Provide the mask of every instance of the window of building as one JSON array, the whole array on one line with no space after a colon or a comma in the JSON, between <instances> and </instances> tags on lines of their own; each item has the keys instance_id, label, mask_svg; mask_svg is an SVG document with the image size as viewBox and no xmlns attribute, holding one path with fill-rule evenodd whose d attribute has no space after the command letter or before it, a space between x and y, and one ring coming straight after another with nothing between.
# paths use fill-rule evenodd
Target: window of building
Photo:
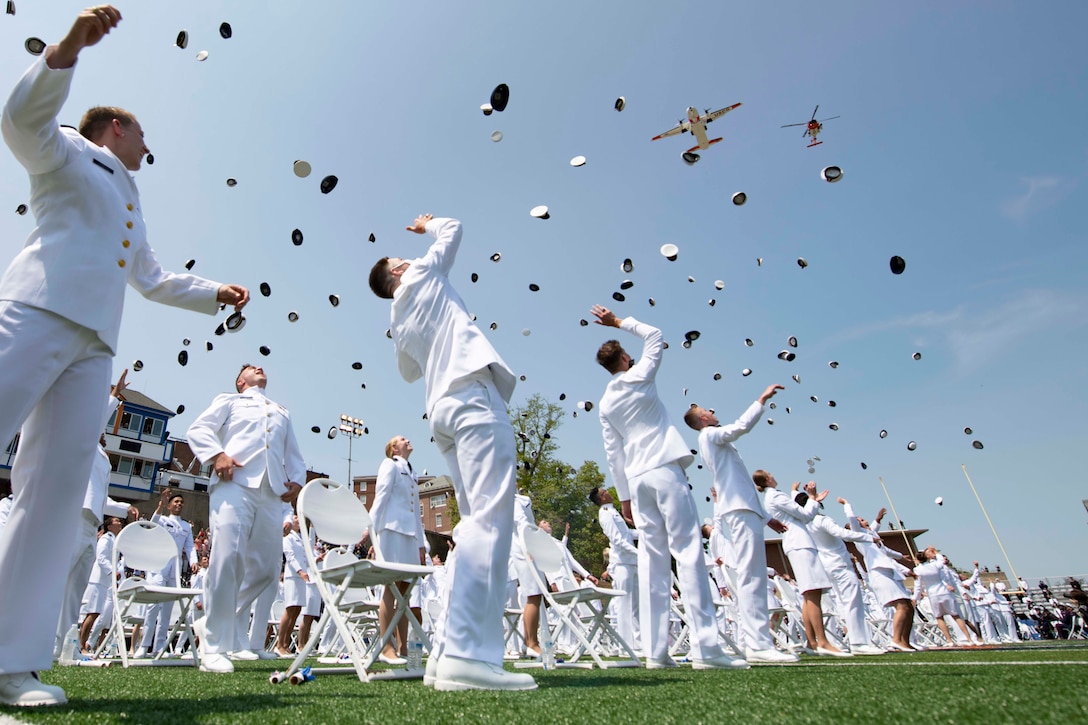
<instances>
[{"instance_id":1,"label":"window of building","mask_svg":"<svg viewBox=\"0 0 1088 725\"><path fill-rule=\"evenodd\" d=\"M441 514L435 514L435 529L441 529L443 525L443 520Z\"/></svg>"},{"instance_id":2,"label":"window of building","mask_svg":"<svg viewBox=\"0 0 1088 725\"><path fill-rule=\"evenodd\" d=\"M430 509L443 508L447 506L447 493L442 493L430 497Z\"/></svg>"},{"instance_id":3,"label":"window of building","mask_svg":"<svg viewBox=\"0 0 1088 725\"><path fill-rule=\"evenodd\" d=\"M119 457L114 468L115 471L123 475L129 475L132 473L133 459L126 457Z\"/></svg>"},{"instance_id":4,"label":"window of building","mask_svg":"<svg viewBox=\"0 0 1088 725\"><path fill-rule=\"evenodd\" d=\"M127 412L122 412L119 429L125 430L138 433L140 431L143 421L143 415Z\"/></svg>"},{"instance_id":5,"label":"window of building","mask_svg":"<svg viewBox=\"0 0 1088 725\"><path fill-rule=\"evenodd\" d=\"M152 437L157 439L161 437L164 425L162 420L148 417L144 419L143 428L143 435Z\"/></svg>"}]
</instances>

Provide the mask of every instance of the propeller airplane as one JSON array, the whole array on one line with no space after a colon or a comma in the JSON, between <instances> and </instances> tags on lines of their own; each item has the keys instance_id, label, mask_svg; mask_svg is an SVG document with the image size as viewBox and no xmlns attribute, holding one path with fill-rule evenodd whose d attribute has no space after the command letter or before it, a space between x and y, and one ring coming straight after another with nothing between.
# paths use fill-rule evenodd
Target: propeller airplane
<instances>
[{"instance_id":1,"label":"propeller airplane","mask_svg":"<svg viewBox=\"0 0 1088 725\"><path fill-rule=\"evenodd\" d=\"M706 150L712 145L722 141L722 138L708 139L706 128L708 124L742 105L740 102L730 106L713 111L708 108L702 116L695 107L688 107L686 118L678 122L677 126L651 139L656 140L685 133L690 133L697 139L697 144L681 154L685 162L691 165L698 161L700 157L695 151L700 150Z\"/></svg>"}]
</instances>

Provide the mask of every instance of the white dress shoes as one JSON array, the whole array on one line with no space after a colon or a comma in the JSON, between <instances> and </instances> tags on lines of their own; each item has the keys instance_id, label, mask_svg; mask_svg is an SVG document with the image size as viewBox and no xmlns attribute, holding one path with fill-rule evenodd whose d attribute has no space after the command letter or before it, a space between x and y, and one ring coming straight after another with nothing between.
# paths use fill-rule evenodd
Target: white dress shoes
<instances>
[{"instance_id":1,"label":"white dress shoes","mask_svg":"<svg viewBox=\"0 0 1088 725\"><path fill-rule=\"evenodd\" d=\"M219 673L223 674L234 672L234 666L228 657L221 653L208 653L201 658L199 669L204 672Z\"/></svg>"},{"instance_id":2,"label":"white dress shoes","mask_svg":"<svg viewBox=\"0 0 1088 725\"><path fill-rule=\"evenodd\" d=\"M830 649L822 647L817 647L816 654L822 656L828 656L844 658L852 657L852 653L834 649Z\"/></svg>"},{"instance_id":3,"label":"white dress shoes","mask_svg":"<svg viewBox=\"0 0 1088 725\"><path fill-rule=\"evenodd\" d=\"M407 659L399 656L388 656L384 654L380 654L378 657L378 661L384 664L394 666L403 666L407 664Z\"/></svg>"},{"instance_id":4,"label":"white dress shoes","mask_svg":"<svg viewBox=\"0 0 1088 725\"><path fill-rule=\"evenodd\" d=\"M881 655L886 653L884 649L869 644L863 644L859 645L851 645L850 652L855 655Z\"/></svg>"},{"instance_id":5,"label":"white dress shoes","mask_svg":"<svg viewBox=\"0 0 1088 725\"><path fill-rule=\"evenodd\" d=\"M259 655L254 650L238 650L228 654L228 656L231 660L240 661L255 661L259 659Z\"/></svg>"},{"instance_id":6,"label":"white dress shoes","mask_svg":"<svg viewBox=\"0 0 1088 725\"><path fill-rule=\"evenodd\" d=\"M428 658L425 668L423 680L423 684L428 687L434 687L436 678L439 657L435 656L432 656Z\"/></svg>"},{"instance_id":7,"label":"white dress shoes","mask_svg":"<svg viewBox=\"0 0 1088 725\"><path fill-rule=\"evenodd\" d=\"M672 657L667 657L662 660L646 659L645 667L652 670L659 669L671 669L681 667Z\"/></svg>"},{"instance_id":8,"label":"white dress shoes","mask_svg":"<svg viewBox=\"0 0 1088 725\"><path fill-rule=\"evenodd\" d=\"M706 659L692 659L692 670L725 669L749 669L751 665L744 659L735 659L724 654L717 657Z\"/></svg>"},{"instance_id":9,"label":"white dress shoes","mask_svg":"<svg viewBox=\"0 0 1088 725\"><path fill-rule=\"evenodd\" d=\"M746 654L746 658L749 663L772 663L776 664L795 663L799 661L799 657L795 654L784 652L774 649L767 649L765 650L749 650Z\"/></svg>"},{"instance_id":10,"label":"white dress shoes","mask_svg":"<svg viewBox=\"0 0 1088 725\"><path fill-rule=\"evenodd\" d=\"M67 704L67 698L62 688L41 683L36 672L25 672L23 673L0 674L0 703L7 705L19 707L34 707Z\"/></svg>"},{"instance_id":11,"label":"white dress shoes","mask_svg":"<svg viewBox=\"0 0 1088 725\"><path fill-rule=\"evenodd\" d=\"M438 691L491 690L523 691L536 689L537 685L530 675L508 672L498 665L482 661L465 659L445 655L440 658L437 666L434 687Z\"/></svg>"}]
</instances>

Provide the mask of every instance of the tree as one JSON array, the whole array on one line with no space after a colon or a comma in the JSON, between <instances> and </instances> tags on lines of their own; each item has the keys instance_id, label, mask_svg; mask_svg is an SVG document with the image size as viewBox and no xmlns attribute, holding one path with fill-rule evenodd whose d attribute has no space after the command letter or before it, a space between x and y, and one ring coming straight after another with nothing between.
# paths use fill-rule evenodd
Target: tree
<instances>
[{"instance_id":1,"label":"tree","mask_svg":"<svg viewBox=\"0 0 1088 725\"><path fill-rule=\"evenodd\" d=\"M597 522L597 507L588 500L588 493L593 487L603 485L605 478L594 461L585 461L576 469L556 456L559 447L557 433L567 412L537 394L509 412L517 440L518 469L517 473L518 489L531 497L537 521L550 521L555 536L562 537L566 523L570 525L568 546L575 559L597 576L604 570L602 552L608 543Z\"/></svg>"}]
</instances>

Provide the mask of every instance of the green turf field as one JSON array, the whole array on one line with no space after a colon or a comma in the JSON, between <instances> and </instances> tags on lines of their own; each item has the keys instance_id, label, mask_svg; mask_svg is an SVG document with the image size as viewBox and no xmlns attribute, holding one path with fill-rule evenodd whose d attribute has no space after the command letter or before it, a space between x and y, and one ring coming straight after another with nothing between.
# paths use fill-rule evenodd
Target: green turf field
<instances>
[{"instance_id":1,"label":"green turf field","mask_svg":"<svg viewBox=\"0 0 1088 725\"><path fill-rule=\"evenodd\" d=\"M35 723L306 723L500 723L824 723L861 722L877 725L888 723L1088 723L1088 643L1040 643L998 650L937 651L837 660L804 656L798 665L754 667L747 671L715 671L622 669L533 671L540 688L528 693L440 693L424 687L419 680L361 683L353 676L323 676L302 686L270 685L268 675L283 662L238 663L235 675L212 675L185 668L55 668L42 679L65 688L71 701L67 707L30 710L0 708L0 714Z\"/></svg>"}]
</instances>

